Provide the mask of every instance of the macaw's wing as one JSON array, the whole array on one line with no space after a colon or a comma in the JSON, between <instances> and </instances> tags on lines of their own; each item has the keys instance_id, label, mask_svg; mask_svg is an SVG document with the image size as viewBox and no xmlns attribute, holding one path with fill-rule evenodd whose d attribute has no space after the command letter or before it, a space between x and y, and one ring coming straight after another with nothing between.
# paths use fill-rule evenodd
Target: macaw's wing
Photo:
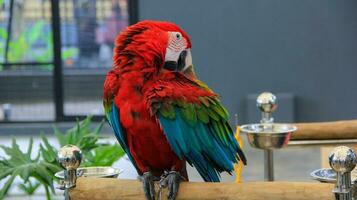
<instances>
[{"instance_id":1,"label":"macaw's wing","mask_svg":"<svg viewBox=\"0 0 357 200\"><path fill-rule=\"evenodd\" d=\"M115 95L118 89L118 75L113 71L111 71L107 74L106 79L104 85L104 94L103 103L106 117L109 123L114 131L114 133L119 143L133 164L137 170L138 172L138 167L137 167L133 158L129 150L129 148L127 144L126 135L121 125L120 115L119 108L118 109L113 101L114 95L114 93Z\"/></svg>"},{"instance_id":2,"label":"macaw's wing","mask_svg":"<svg viewBox=\"0 0 357 200\"><path fill-rule=\"evenodd\" d=\"M114 103L112 103L111 109L106 112L106 114L107 118L109 122L109 123L113 129L116 137L119 143L127 155L130 160L138 171L138 169L134 160L129 150L129 148L126 141L126 136L122 128L120 121L120 117L118 108L116 107Z\"/></svg>"},{"instance_id":3,"label":"macaw's wing","mask_svg":"<svg viewBox=\"0 0 357 200\"><path fill-rule=\"evenodd\" d=\"M171 147L180 159L186 159L190 165L194 165L205 181L211 181L218 182L220 178L219 172L226 171L230 173L233 171L233 164L240 160L246 163L246 159L237 142L234 137L234 134L228 123L228 113L219 101L216 95L212 91L193 81L186 79L182 78L169 81L158 81L150 91L146 94L147 100L147 105L151 108L152 114L155 114Z\"/></svg>"}]
</instances>

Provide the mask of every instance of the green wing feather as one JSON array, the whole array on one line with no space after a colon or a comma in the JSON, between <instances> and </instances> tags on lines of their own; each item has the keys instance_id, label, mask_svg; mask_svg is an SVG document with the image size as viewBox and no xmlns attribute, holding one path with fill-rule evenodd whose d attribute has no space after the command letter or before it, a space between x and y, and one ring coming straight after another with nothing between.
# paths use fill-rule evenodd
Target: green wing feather
<instances>
[{"instance_id":1,"label":"green wing feather","mask_svg":"<svg viewBox=\"0 0 357 200\"><path fill-rule=\"evenodd\" d=\"M230 172L234 169L232 163L242 160L246 164L246 159L237 142L234 137L234 134L227 121L229 117L228 113L216 97L200 97L198 102L194 103L190 102L185 102L184 98L170 101L172 106L161 106L157 116L165 134L172 148L179 158L184 158L191 164L195 166L205 181L219 181L219 177L218 172L225 171Z\"/></svg>"}]
</instances>

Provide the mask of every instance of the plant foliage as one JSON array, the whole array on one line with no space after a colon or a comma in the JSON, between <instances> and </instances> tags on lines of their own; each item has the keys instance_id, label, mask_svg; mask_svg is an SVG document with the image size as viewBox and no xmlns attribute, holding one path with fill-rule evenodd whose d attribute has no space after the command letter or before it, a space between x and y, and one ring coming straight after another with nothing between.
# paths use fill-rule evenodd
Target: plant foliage
<instances>
[{"instance_id":1,"label":"plant foliage","mask_svg":"<svg viewBox=\"0 0 357 200\"><path fill-rule=\"evenodd\" d=\"M51 191L54 195L55 190L54 189L53 183L55 179L54 174L62 169L56 160L58 150L52 146L45 135L41 133L41 143L39 147L39 151L34 158L32 157L33 139L30 138L28 147L26 152L21 151L15 139L12 140L12 145L9 147L0 145L0 147L5 153L7 157L0 157L0 180L4 180L4 185L0 190L0 199L4 198L12 185L16 177L20 177L23 181L19 186L20 190L24 191L26 194L31 195L41 186L45 188L47 199L51 199ZM121 157L125 154L123 150L118 144L111 145L98 143L102 137L99 135L105 121L102 121L93 131L91 128L91 117L88 117L82 121L77 121L76 125L63 133L58 128L54 127L54 134L60 146L71 144L78 146L84 155L84 159L81 165L87 167L92 166L110 166Z\"/></svg>"},{"instance_id":2,"label":"plant foliage","mask_svg":"<svg viewBox=\"0 0 357 200\"><path fill-rule=\"evenodd\" d=\"M49 163L40 159L40 154L37 155L36 158L32 159L31 156L33 144L33 140L31 137L29 144L27 152L22 152L17 143L15 139L12 140L12 147L7 147L2 145L0 146L9 158L10 159L0 159L0 169L1 173L0 175L0 179L4 178L8 176L10 177L5 183L4 187L0 191L0 200L4 197L16 177L19 176L23 180L25 184L28 182L30 177L35 178L39 183L43 184L47 191L49 187L54 194L53 179L53 174L61 169L58 165Z\"/></svg>"}]
</instances>

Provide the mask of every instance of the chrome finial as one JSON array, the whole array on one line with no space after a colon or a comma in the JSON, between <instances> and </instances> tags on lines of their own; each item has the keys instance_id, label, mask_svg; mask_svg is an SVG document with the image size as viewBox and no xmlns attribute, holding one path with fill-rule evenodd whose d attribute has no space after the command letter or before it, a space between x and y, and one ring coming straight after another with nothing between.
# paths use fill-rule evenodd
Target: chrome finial
<instances>
[{"instance_id":1,"label":"chrome finial","mask_svg":"<svg viewBox=\"0 0 357 200\"><path fill-rule=\"evenodd\" d=\"M65 200L70 200L69 194L68 190L76 186L77 174L77 169L80 165L82 160L82 153L80 149L76 146L72 145L65 145L59 150L57 160L64 169L64 179L59 187L59 189L65 190Z\"/></svg>"},{"instance_id":2,"label":"chrome finial","mask_svg":"<svg viewBox=\"0 0 357 200\"><path fill-rule=\"evenodd\" d=\"M65 170L71 170L76 169L80 166L82 159L82 153L80 149L76 146L72 145L65 145L59 150L57 159L58 161Z\"/></svg>"},{"instance_id":3,"label":"chrome finial","mask_svg":"<svg viewBox=\"0 0 357 200\"><path fill-rule=\"evenodd\" d=\"M357 157L355 153L351 148L344 146L340 146L335 148L334 148L330 155L329 156L329 163L331 167L334 171L344 173L351 172L355 167L357 163Z\"/></svg>"},{"instance_id":4,"label":"chrome finial","mask_svg":"<svg viewBox=\"0 0 357 200\"><path fill-rule=\"evenodd\" d=\"M351 172L355 167L357 163L357 157L355 153L351 148L344 146L341 146L334 148L329 156L329 163L332 169L336 172L337 176L337 180L335 188L333 190L339 200L348 200L352 199L352 191L351 176Z\"/></svg>"},{"instance_id":5,"label":"chrome finial","mask_svg":"<svg viewBox=\"0 0 357 200\"><path fill-rule=\"evenodd\" d=\"M274 120L272 116L272 113L276 110L277 106L277 99L275 95L269 92L263 92L258 96L256 101L257 105L257 106L262 113L262 116L261 123L272 123Z\"/></svg>"}]
</instances>

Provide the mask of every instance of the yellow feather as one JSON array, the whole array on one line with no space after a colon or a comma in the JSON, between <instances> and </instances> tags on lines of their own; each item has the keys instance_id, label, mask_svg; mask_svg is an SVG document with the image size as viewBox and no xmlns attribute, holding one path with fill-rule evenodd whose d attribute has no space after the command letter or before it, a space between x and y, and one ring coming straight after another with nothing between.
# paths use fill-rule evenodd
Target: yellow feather
<instances>
[{"instance_id":1,"label":"yellow feather","mask_svg":"<svg viewBox=\"0 0 357 200\"><path fill-rule=\"evenodd\" d=\"M244 164L242 163L244 162L240 161L236 164L234 164L234 169L236 173L236 181L234 182L239 183L241 182L241 176L243 169ZM240 126L237 126L236 128L236 132L235 137L237 141L240 146L240 147L243 151L243 141L240 135Z\"/></svg>"}]
</instances>

